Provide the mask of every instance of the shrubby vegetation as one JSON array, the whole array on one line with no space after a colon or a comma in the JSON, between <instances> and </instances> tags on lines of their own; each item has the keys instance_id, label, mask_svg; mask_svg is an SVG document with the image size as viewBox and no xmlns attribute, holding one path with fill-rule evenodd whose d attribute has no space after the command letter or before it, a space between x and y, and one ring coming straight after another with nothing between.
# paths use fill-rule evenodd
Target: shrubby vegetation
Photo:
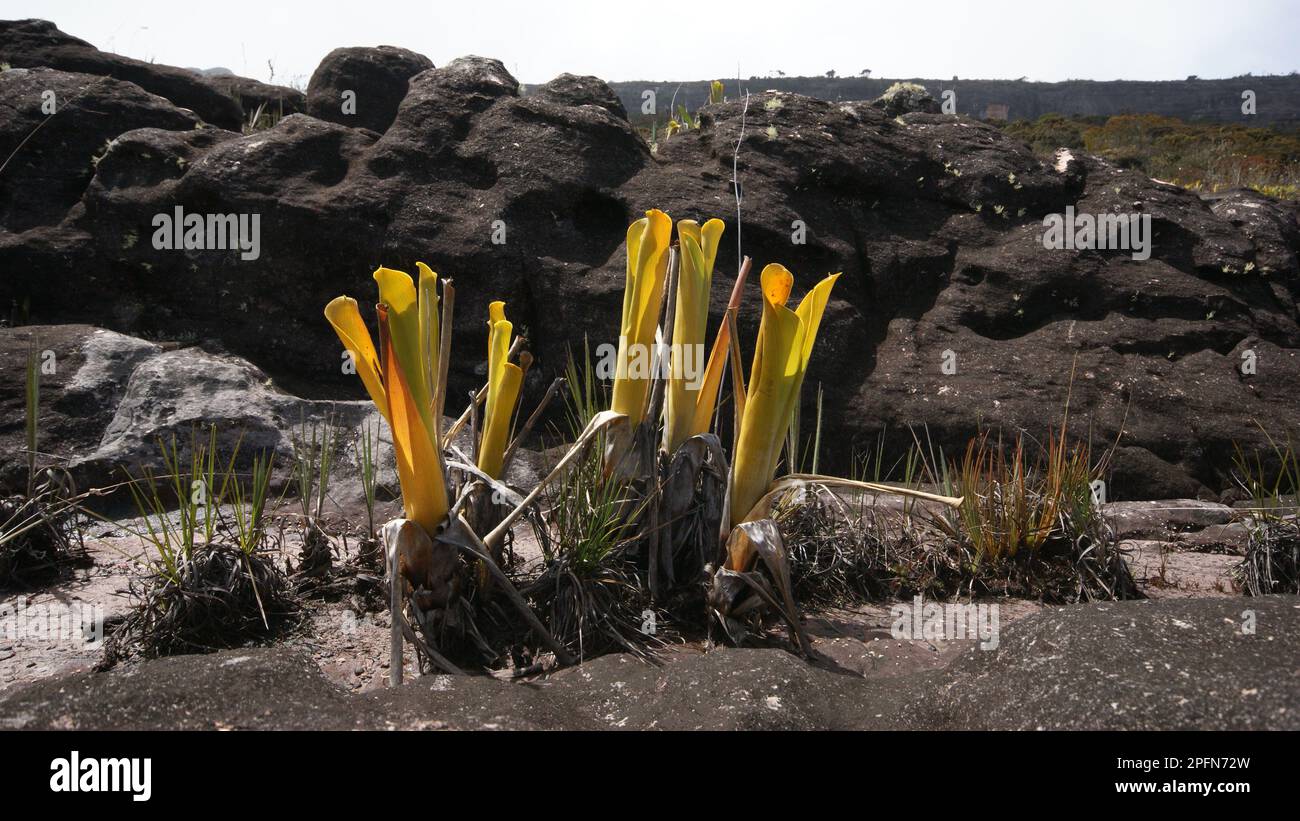
<instances>
[{"instance_id":1,"label":"shrubby vegetation","mask_svg":"<svg viewBox=\"0 0 1300 821\"><path fill-rule=\"evenodd\" d=\"M1244 186L1280 198L1295 198L1300 190L1300 135L1235 124L1185 122L1180 119L1149 114L1106 117L1068 117L1058 114L1047 114L1035 121L1012 121L1003 126L1007 133L1027 142L1036 153L1048 159L1060 147L1094 153L1114 163L1197 191L1212 192Z\"/></svg>"},{"instance_id":2,"label":"shrubby vegetation","mask_svg":"<svg viewBox=\"0 0 1300 821\"><path fill-rule=\"evenodd\" d=\"M1237 569L1237 576L1245 594L1254 596L1278 593L1300 594L1300 512L1297 508L1297 500L1300 496L1300 462L1291 440L1279 441L1270 437L1271 452L1247 452L1238 446L1234 459L1234 477L1250 501L1253 515L1248 522L1249 536L1243 561Z\"/></svg>"}]
</instances>

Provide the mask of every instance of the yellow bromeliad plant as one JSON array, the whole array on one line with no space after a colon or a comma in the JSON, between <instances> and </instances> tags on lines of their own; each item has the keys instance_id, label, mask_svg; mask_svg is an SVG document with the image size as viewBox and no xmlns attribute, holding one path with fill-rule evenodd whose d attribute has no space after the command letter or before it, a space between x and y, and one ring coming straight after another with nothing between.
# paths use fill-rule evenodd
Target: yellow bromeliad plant
<instances>
[{"instance_id":1,"label":"yellow bromeliad plant","mask_svg":"<svg viewBox=\"0 0 1300 821\"><path fill-rule=\"evenodd\" d=\"M725 565L728 570L743 571L751 565L757 544L752 536L760 531L740 526L766 519L776 501L787 492L815 485L910 496L954 507L962 500L922 492L914 489L815 475L794 473L774 482L783 446L789 448L787 435L799 403L801 390L825 308L839 273L825 277L804 298L793 312L787 306L794 278L784 266L769 263L760 275L764 303L748 388L744 390L743 409L731 468L728 519L731 532Z\"/></svg>"},{"instance_id":2,"label":"yellow bromeliad plant","mask_svg":"<svg viewBox=\"0 0 1300 821\"><path fill-rule=\"evenodd\" d=\"M489 305L488 380L457 423L443 435L453 289L426 266L418 262L419 278L383 266L373 273L379 289L377 347L353 299L339 296L324 311L350 355L363 384L392 431L405 517L383 526L393 580L404 574L410 585L393 584L393 677L399 681L406 604L430 643L416 645L444 671L455 667L437 655L439 613L462 612L498 589L561 660L568 658L565 642L556 641L501 568L501 550L515 523L537 504L543 489L573 471L593 442L606 442L603 478L644 498L645 504L614 494L620 526L636 528L635 537L618 541L631 545L648 544L647 560L649 587L656 597L673 589L678 568L691 572L687 584L696 584L706 570L713 573L707 601L732 636L763 609L776 609L798 634L788 561L770 510L792 490L814 484L923 495L919 492L817 476L791 475L774 481L822 318L839 273L823 278L792 311L788 306L795 277L779 263L761 271L762 318L746 388L735 324L750 260L743 260L726 314L701 372L713 271L724 226L720 219L677 224L678 250L671 249L673 221L662 211L652 209L628 228L626 276L610 410L592 414L571 449L531 491L521 496L500 482L513 451L542 411L540 406L512 439L515 414L530 356L520 352L521 366L510 362L517 341L501 301ZM731 460L711 427L728 363L736 418ZM449 440L485 400L474 466L461 461ZM509 512L475 501L498 494L513 501ZM659 341L670 342L666 376L655 357ZM450 499L448 468L453 468L457 498ZM477 566L477 583L464 569ZM760 556L768 574L753 566Z\"/></svg>"},{"instance_id":3,"label":"yellow bromeliad plant","mask_svg":"<svg viewBox=\"0 0 1300 821\"><path fill-rule=\"evenodd\" d=\"M441 347L436 274L419 262L419 285L403 271L381 267L373 273L379 288L379 346L377 350L353 298L341 296L329 302L324 313L347 350L368 393L391 428L405 515L432 535L447 516L449 504L440 433L441 409L434 406L435 396L441 394L438 383L444 376L439 354Z\"/></svg>"},{"instance_id":4,"label":"yellow bromeliad plant","mask_svg":"<svg viewBox=\"0 0 1300 821\"><path fill-rule=\"evenodd\" d=\"M489 306L489 380L457 422L444 434L442 424L447 387L454 288L444 280L440 300L437 274L420 262L418 282L404 272L381 267L373 274L379 288L377 347L353 298L341 296L329 302L324 312L346 349L370 397L391 428L405 516L384 524L381 537L388 550L392 620L391 683L401 683L404 636L413 636L418 626L425 640L415 639L418 653L444 672L461 672L440 650L440 639L467 629L461 620L448 633L443 616L466 603L465 593L472 581L459 554L478 566L478 591L499 587L526 622L563 664L574 659L539 620L500 568L501 549L515 522L536 504L544 488L566 473L593 442L624 421L623 415L606 410L593 416L570 450L526 496L520 497L497 481L512 451L535 419L531 417L523 432L510 442L513 414L519 398L528 355L520 352L524 368L509 362L517 342L501 301ZM459 497L451 504L444 445L454 453L448 441L483 400L487 401L476 466L454 463L458 471L478 475L457 483ZM484 479L515 505L507 514L476 515L475 499L493 498L479 491ZM414 620L406 617L408 604Z\"/></svg>"},{"instance_id":5,"label":"yellow bromeliad plant","mask_svg":"<svg viewBox=\"0 0 1300 821\"><path fill-rule=\"evenodd\" d=\"M748 388L740 384L739 368L734 368L740 419L728 486L727 535L724 565L713 572L707 603L732 639L740 642L747 631L743 623L764 610L773 610L787 622L792 638L806 655L811 652L810 643L800 624L793 596L790 567L780 530L769 516L777 501L795 491L819 487L903 494L953 506L961 501L914 490L816 475L792 474L774 481L782 450L796 412L806 371L832 288L841 274L831 274L818 283L792 311L787 305L795 278L783 265L769 264L761 273L763 307ZM752 569L757 557L767 569L767 576ZM733 363L738 360L733 347Z\"/></svg>"}]
</instances>

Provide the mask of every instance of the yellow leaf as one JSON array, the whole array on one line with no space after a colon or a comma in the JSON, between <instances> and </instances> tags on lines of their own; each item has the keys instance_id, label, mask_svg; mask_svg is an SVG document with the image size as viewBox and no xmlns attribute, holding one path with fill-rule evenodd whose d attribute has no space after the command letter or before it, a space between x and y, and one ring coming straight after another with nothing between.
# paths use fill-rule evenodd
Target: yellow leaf
<instances>
[{"instance_id":1,"label":"yellow leaf","mask_svg":"<svg viewBox=\"0 0 1300 821\"><path fill-rule=\"evenodd\" d=\"M489 305L490 325L488 363L488 393L486 399L484 425L478 457L478 468L493 478L499 478L510 431L511 422L522 384L523 370L508 361L512 332L512 323L505 319L504 302L496 301Z\"/></svg>"},{"instance_id":2,"label":"yellow leaf","mask_svg":"<svg viewBox=\"0 0 1300 821\"><path fill-rule=\"evenodd\" d=\"M423 332L416 288L410 274L380 266L373 275L379 287L380 301L388 307L388 325L390 340L419 418L431 435L434 429L431 415L432 397L426 377L426 357L422 346Z\"/></svg>"},{"instance_id":3,"label":"yellow leaf","mask_svg":"<svg viewBox=\"0 0 1300 821\"><path fill-rule=\"evenodd\" d=\"M679 268L668 388L665 407L665 442L668 452L672 453L690 436L703 431L694 429L702 410L706 420L711 416L718 383L713 383L713 393L707 400L707 409L700 409L710 374L704 367L703 348L708 319L709 297L717 243L724 226L720 220L712 219L701 229L694 221L684 220L677 224L682 264ZM702 246L702 242L710 243L709 250ZM720 380L721 368L716 374Z\"/></svg>"},{"instance_id":4,"label":"yellow leaf","mask_svg":"<svg viewBox=\"0 0 1300 821\"><path fill-rule=\"evenodd\" d=\"M383 377L388 389L391 425L405 516L417 522L432 535L447 515L449 505L441 457L434 447L428 429L422 421L394 342L388 305L382 303L379 309L383 355Z\"/></svg>"},{"instance_id":5,"label":"yellow leaf","mask_svg":"<svg viewBox=\"0 0 1300 821\"><path fill-rule=\"evenodd\" d=\"M725 230L725 224L722 220L714 218L707 221L701 229L701 247L704 254L706 265L711 274L714 266L721 237Z\"/></svg>"},{"instance_id":6,"label":"yellow leaf","mask_svg":"<svg viewBox=\"0 0 1300 821\"><path fill-rule=\"evenodd\" d=\"M806 368L820 325L824 311L828 303L830 292L841 273L836 273L826 277L805 296L796 311L806 330L802 353L802 367Z\"/></svg>"},{"instance_id":7,"label":"yellow leaf","mask_svg":"<svg viewBox=\"0 0 1300 821\"><path fill-rule=\"evenodd\" d=\"M628 417L630 429L640 423L645 411L650 383L649 367L643 372L629 373L629 360L632 355L643 359L647 367L649 354L653 348L663 294L668 259L667 252L671 237L672 220L660 210L650 210L646 217L633 223L627 232L627 273L614 385L611 400L611 409Z\"/></svg>"},{"instance_id":8,"label":"yellow leaf","mask_svg":"<svg viewBox=\"0 0 1300 821\"><path fill-rule=\"evenodd\" d=\"M437 391L438 367L440 352L440 319L439 310L440 302L437 291L438 275L422 262L416 262L419 273L418 294L420 354L423 364L421 373L429 396L429 414L422 414L431 428L435 444L439 445L440 420L433 417L432 400Z\"/></svg>"},{"instance_id":9,"label":"yellow leaf","mask_svg":"<svg viewBox=\"0 0 1300 821\"><path fill-rule=\"evenodd\" d=\"M838 275L829 276L817 285L795 312L786 307L793 284L793 276L780 264L770 264L764 268L761 277L764 305L741 426L733 461L730 519L733 526L743 520L771 483L829 293Z\"/></svg>"},{"instance_id":10,"label":"yellow leaf","mask_svg":"<svg viewBox=\"0 0 1300 821\"><path fill-rule=\"evenodd\" d=\"M360 314L356 300L345 296L340 296L331 301L325 308L325 315L345 347L350 353L358 375L372 400L381 414L388 421L389 415L386 394L380 374L379 359L369 332Z\"/></svg>"}]
</instances>

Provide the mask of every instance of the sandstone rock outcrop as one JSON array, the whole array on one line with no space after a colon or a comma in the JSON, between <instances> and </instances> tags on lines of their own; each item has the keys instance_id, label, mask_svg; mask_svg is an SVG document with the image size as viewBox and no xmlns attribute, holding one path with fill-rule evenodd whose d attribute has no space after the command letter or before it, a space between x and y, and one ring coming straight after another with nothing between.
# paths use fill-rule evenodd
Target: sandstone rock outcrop
<instances>
[{"instance_id":1,"label":"sandstone rock outcrop","mask_svg":"<svg viewBox=\"0 0 1300 821\"><path fill-rule=\"evenodd\" d=\"M737 266L733 155L743 188L740 240L758 265L781 260L797 275L796 296L828 271L845 271L833 294L807 382L805 419L810 419L817 384L825 389L823 466L840 471L883 436L892 451L913 441L909 426L952 457L981 426L1043 437L1070 400L1070 431L1101 450L1115 443L1110 498L1214 497L1228 485L1234 443L1250 449L1300 430L1300 333L1297 205L1244 191L1207 199L1085 155L1043 165L1024 145L972 119L920 111L891 116L870 102L829 102L779 92L704 107L699 126L650 147L624 117L609 87L591 78L562 77L526 96L500 62L471 56L410 75L390 121L355 127L300 114L251 135L194 126L192 116L142 92L107 86L123 103L100 121L69 111L68 133L90 128L84 144L46 139L58 116L17 153L5 177L20 171L21 192L6 184L0 221L0 305L29 305L33 322L83 321L138 335L215 340L303 396L361 398L355 377L341 373L338 343L319 313L327 300L343 292L371 302L370 272L380 263L412 270L417 259L457 281L458 295L453 396L480 384L487 302L502 297L538 358L527 387L536 397L563 366L568 349L614 340L624 279L623 240L627 224L648 208L661 207L676 218L722 217L728 224L717 266L710 325L716 328ZM234 250L159 250L152 245L152 220L181 206L187 212L260 216L259 255L250 261ZM1138 260L1130 250L1058 250L1043 246L1044 217L1069 210L1150 217L1150 259ZM2 97L17 113L0 125L0 147L16 145L39 119L39 100L23 93ZM739 318L746 351L756 331L760 301L751 294ZM81 76L49 71L43 81L80 89ZM3 73L0 82L18 90L31 81ZM107 141L95 165L87 155Z\"/></svg>"}]
</instances>

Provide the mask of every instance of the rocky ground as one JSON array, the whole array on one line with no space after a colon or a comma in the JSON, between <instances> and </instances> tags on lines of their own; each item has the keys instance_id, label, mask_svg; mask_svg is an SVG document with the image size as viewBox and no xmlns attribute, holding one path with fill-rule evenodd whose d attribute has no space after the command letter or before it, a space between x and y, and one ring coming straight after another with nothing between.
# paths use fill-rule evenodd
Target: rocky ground
<instances>
[{"instance_id":1,"label":"rocky ground","mask_svg":"<svg viewBox=\"0 0 1300 821\"><path fill-rule=\"evenodd\" d=\"M1235 599L1122 602L1053 609L1020 618L1005 629L996 653L969 647L944 664L910 661L863 675L827 664L810 665L781 650L723 648L670 655L660 667L612 654L525 684L486 677L428 676L403 687L349 693L326 675L307 649L290 645L169 658L105 674L79 672L0 692L0 723L14 729L374 729L1300 729L1300 688L1294 661L1300 651L1300 598L1270 595L1248 603L1257 616L1255 633L1242 632L1242 601Z\"/></svg>"},{"instance_id":2,"label":"rocky ground","mask_svg":"<svg viewBox=\"0 0 1300 821\"><path fill-rule=\"evenodd\" d=\"M1294 641L1300 626L1300 599L1293 597L1242 598L1233 575L1245 540L1238 511L1216 503L1176 500L1166 503L1110 503L1105 515L1129 550L1129 563L1148 601L1059 606L999 598L999 647L981 650L979 639L899 639L891 636L892 615L886 603L810 610L804 620L816 653L810 665L781 649L707 650L699 640L673 642L661 655L661 668L618 654L522 682L433 676L394 693L387 689L389 624L386 612L358 612L351 599L308 602L303 620L272 647L251 647L213 655L127 663L108 673L94 673L101 648L74 643L0 637L0 720L17 727L283 727L721 728L920 727L986 728L1300 727ZM87 545L94 564L39 592L0 596L0 611L22 605L98 605L110 623L130 606L127 591L146 551L125 524L92 526ZM297 548L290 517L282 555L293 558ZM1254 612L1254 633L1242 632L1247 610ZM1013 685L1015 708L997 703ZM524 542L519 559L534 558Z\"/></svg>"}]
</instances>

